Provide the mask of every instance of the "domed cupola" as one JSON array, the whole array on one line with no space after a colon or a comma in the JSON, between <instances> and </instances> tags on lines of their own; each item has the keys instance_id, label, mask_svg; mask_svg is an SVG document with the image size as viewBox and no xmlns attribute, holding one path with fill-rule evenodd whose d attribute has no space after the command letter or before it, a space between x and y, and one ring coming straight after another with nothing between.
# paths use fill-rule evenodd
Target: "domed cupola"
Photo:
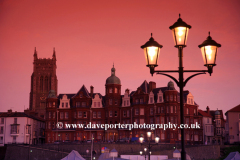
<instances>
[{"instance_id":1,"label":"domed cupola","mask_svg":"<svg viewBox=\"0 0 240 160\"><path fill-rule=\"evenodd\" d=\"M169 91L170 90L175 90L174 83L171 81L167 83L169 84L167 86Z\"/></svg>"},{"instance_id":2,"label":"domed cupola","mask_svg":"<svg viewBox=\"0 0 240 160\"><path fill-rule=\"evenodd\" d=\"M111 70L111 76L107 78L106 82L106 86L108 84L119 84L120 85L121 84L120 79L116 76L115 75L115 69L113 64L113 68Z\"/></svg>"},{"instance_id":3,"label":"domed cupola","mask_svg":"<svg viewBox=\"0 0 240 160\"><path fill-rule=\"evenodd\" d=\"M220 112L217 108L217 112L216 110L215 115L220 115Z\"/></svg>"}]
</instances>

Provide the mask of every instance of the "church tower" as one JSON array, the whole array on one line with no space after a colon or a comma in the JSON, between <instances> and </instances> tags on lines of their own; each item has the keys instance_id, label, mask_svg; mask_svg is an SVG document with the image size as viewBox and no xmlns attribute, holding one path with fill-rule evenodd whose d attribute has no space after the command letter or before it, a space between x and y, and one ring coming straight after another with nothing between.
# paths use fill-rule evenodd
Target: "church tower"
<instances>
[{"instance_id":1,"label":"church tower","mask_svg":"<svg viewBox=\"0 0 240 160\"><path fill-rule=\"evenodd\" d=\"M33 54L34 59L33 66L33 72L31 76L31 82L30 101L30 105L29 103L30 110L37 112L39 117L45 118L46 106L46 99L50 90L54 90L57 96L57 84L58 82L56 74L56 56L55 49L54 47L52 58L47 58L49 59L43 58L38 58L36 49L35 47L34 56Z\"/></svg>"}]
</instances>

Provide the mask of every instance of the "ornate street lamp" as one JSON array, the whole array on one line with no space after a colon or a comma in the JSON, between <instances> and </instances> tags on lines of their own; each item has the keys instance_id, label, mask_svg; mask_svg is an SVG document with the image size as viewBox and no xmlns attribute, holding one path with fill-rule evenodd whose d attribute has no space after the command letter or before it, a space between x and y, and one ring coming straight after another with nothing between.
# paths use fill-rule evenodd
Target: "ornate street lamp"
<instances>
[{"instance_id":1,"label":"ornate street lamp","mask_svg":"<svg viewBox=\"0 0 240 160\"><path fill-rule=\"evenodd\" d=\"M209 36L207 38L207 40L206 40L201 44L197 47L201 48L202 56L203 56L204 66L207 66L208 70L211 76L213 66L217 65L216 64L216 58L219 46L220 48L221 46L221 44L218 44L216 41L212 40L211 35L210 37L210 33L209 31Z\"/></svg>"},{"instance_id":2,"label":"ornate street lamp","mask_svg":"<svg viewBox=\"0 0 240 160\"><path fill-rule=\"evenodd\" d=\"M157 63L158 63L158 59L160 52L161 47L162 49L162 45L161 45L153 39L152 34L151 32L151 37L148 42L147 42L143 45L140 47L145 50L144 51L144 52L146 60L147 66L153 69L154 71L154 68L158 66Z\"/></svg>"},{"instance_id":3,"label":"ornate street lamp","mask_svg":"<svg viewBox=\"0 0 240 160\"><path fill-rule=\"evenodd\" d=\"M160 51L160 48L162 48L162 45L161 45L152 38L152 33L150 40L142 46L140 47L145 50L144 51L145 56L147 63L147 67L151 68L150 69L150 73L153 75L155 73L167 76L175 81L175 82L179 88L180 96L180 118L181 124L184 124L184 104L183 89L188 81L192 78L198 75L202 74L206 74L207 71L211 76L213 70L212 69L216 64L216 58L218 50L218 48L222 46L216 42L210 37L210 33L206 40L200 45L197 47L201 48L202 56L203 54L204 65L207 66L208 70L184 70L183 67L183 48L186 47L186 43L189 30L192 27L189 25L180 18L180 13L179 15L179 19L173 25L169 27L171 31L172 30L175 47L178 48L179 65L178 70L159 70L155 71L155 67L158 66L158 59ZM181 145L182 149L181 154L181 158L182 160L186 160L185 143L184 128L181 128ZM184 80L183 75L184 72L195 72L195 73ZM168 72L174 72L179 74L179 80L168 74L165 73ZM147 133L148 137L151 137L151 132ZM147 49L151 46L155 48L156 49ZM144 142L143 141L143 136L140 140L140 143ZM155 142L157 142L156 140L155 138Z\"/></svg>"}]
</instances>

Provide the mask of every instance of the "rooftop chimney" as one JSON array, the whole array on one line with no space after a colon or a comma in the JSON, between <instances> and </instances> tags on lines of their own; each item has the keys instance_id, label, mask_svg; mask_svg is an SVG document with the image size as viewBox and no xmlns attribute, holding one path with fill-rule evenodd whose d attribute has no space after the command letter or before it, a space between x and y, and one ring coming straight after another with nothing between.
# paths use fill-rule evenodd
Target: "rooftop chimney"
<instances>
[{"instance_id":1,"label":"rooftop chimney","mask_svg":"<svg viewBox=\"0 0 240 160\"><path fill-rule=\"evenodd\" d=\"M150 81L149 84L149 88L150 92L154 89L156 88L156 83L152 81Z\"/></svg>"},{"instance_id":2,"label":"rooftop chimney","mask_svg":"<svg viewBox=\"0 0 240 160\"><path fill-rule=\"evenodd\" d=\"M91 97L93 97L93 93L94 87L92 86L90 86L90 91Z\"/></svg>"},{"instance_id":3,"label":"rooftop chimney","mask_svg":"<svg viewBox=\"0 0 240 160\"><path fill-rule=\"evenodd\" d=\"M129 89L126 89L125 92L127 92L128 96L129 94Z\"/></svg>"},{"instance_id":4,"label":"rooftop chimney","mask_svg":"<svg viewBox=\"0 0 240 160\"><path fill-rule=\"evenodd\" d=\"M9 109L8 112L9 114L12 113L12 109Z\"/></svg>"},{"instance_id":5,"label":"rooftop chimney","mask_svg":"<svg viewBox=\"0 0 240 160\"><path fill-rule=\"evenodd\" d=\"M207 110L208 115L210 113L208 105L206 108Z\"/></svg>"}]
</instances>

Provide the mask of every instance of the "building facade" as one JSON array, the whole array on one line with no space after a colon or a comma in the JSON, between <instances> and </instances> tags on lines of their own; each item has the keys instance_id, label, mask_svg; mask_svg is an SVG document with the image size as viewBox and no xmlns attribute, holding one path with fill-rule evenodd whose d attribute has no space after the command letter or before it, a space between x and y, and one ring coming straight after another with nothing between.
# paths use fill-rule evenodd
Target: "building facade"
<instances>
[{"instance_id":1,"label":"building facade","mask_svg":"<svg viewBox=\"0 0 240 160\"><path fill-rule=\"evenodd\" d=\"M103 96L99 93L94 92L94 87L90 86L90 91L83 85L76 94L61 94L57 95L54 90L51 90L46 101L46 143L52 143L55 141L83 141L91 139L92 134L94 139L100 141L116 141L120 139L130 139L134 137L145 136L147 129L139 128L130 129L128 128L111 128L107 130L100 128L66 128L65 124L82 124L86 126L90 124L127 124L170 124L180 124L180 104L178 91L174 87L174 82L169 82L166 87L156 88L156 83L144 81L136 90L130 93L127 88L122 96L121 91L121 81L115 74L116 71L114 67L111 70L111 76L106 79L105 90L105 95ZM198 114L198 105L195 103L193 95L188 91L184 91L184 115L185 123L191 126L191 124L200 124L200 128L192 129L185 129L186 143L193 144L203 144L202 116ZM152 131L152 135L151 139L153 140L155 136L159 136L162 143L180 143L181 139L180 129L167 129L159 128ZM63 127L57 127L60 121L63 125Z\"/></svg>"},{"instance_id":2,"label":"building facade","mask_svg":"<svg viewBox=\"0 0 240 160\"><path fill-rule=\"evenodd\" d=\"M239 136L240 130L240 105L237 106L229 110L225 113L226 117L226 137L225 142L230 143L228 144L240 143L240 134Z\"/></svg>"},{"instance_id":3,"label":"building facade","mask_svg":"<svg viewBox=\"0 0 240 160\"><path fill-rule=\"evenodd\" d=\"M1 122L0 125L0 146L4 146L4 144L20 143L23 144L40 144L45 142L45 137L44 133L45 125L45 121L34 116L27 114L30 111L24 112L12 112L12 110L8 110L8 112L2 112L0 115Z\"/></svg>"},{"instance_id":4,"label":"building facade","mask_svg":"<svg viewBox=\"0 0 240 160\"><path fill-rule=\"evenodd\" d=\"M31 76L31 86L29 107L31 111L35 111L38 115L39 117L44 118L45 118L46 110L46 99L48 95L49 90L53 90L57 93L57 82L58 84L56 73L56 56L55 49L53 50L53 54L51 59L49 58L50 59L43 58L45 59L38 58L37 52L35 47L34 55L33 70L33 72Z\"/></svg>"},{"instance_id":5,"label":"building facade","mask_svg":"<svg viewBox=\"0 0 240 160\"><path fill-rule=\"evenodd\" d=\"M214 127L213 122L212 118L213 119L211 115L206 112L199 109L198 111L201 116L202 114L202 118L203 132L203 141L205 145L212 144L214 136ZM207 110L209 110L209 107L207 107Z\"/></svg>"}]
</instances>

